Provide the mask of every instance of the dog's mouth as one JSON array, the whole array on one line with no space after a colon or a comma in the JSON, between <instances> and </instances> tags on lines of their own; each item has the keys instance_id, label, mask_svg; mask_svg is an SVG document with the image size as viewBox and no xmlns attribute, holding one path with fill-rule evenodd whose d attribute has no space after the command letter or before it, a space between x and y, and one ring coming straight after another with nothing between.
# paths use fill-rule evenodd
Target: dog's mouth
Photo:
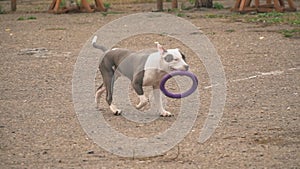
<instances>
[{"instance_id":1,"label":"dog's mouth","mask_svg":"<svg viewBox=\"0 0 300 169\"><path fill-rule=\"evenodd\" d=\"M186 67L175 69L177 68L169 67L170 71L188 71L189 67L188 66L184 66Z\"/></svg>"}]
</instances>

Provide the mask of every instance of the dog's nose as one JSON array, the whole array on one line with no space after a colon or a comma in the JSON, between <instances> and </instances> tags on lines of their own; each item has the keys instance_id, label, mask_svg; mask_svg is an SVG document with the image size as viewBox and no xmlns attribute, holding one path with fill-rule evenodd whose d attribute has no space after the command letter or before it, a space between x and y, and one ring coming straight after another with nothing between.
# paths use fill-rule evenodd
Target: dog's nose
<instances>
[{"instance_id":1,"label":"dog's nose","mask_svg":"<svg viewBox=\"0 0 300 169\"><path fill-rule=\"evenodd\" d=\"M184 67L186 71L190 68L188 67L190 66L186 65Z\"/></svg>"}]
</instances>

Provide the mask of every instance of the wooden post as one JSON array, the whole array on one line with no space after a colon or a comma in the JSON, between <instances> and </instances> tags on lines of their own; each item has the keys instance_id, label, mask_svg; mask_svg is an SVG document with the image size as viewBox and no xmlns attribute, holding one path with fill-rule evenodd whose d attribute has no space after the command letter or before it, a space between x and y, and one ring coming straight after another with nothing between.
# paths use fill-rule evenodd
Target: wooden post
<instances>
[{"instance_id":1,"label":"wooden post","mask_svg":"<svg viewBox=\"0 0 300 169\"><path fill-rule=\"evenodd\" d=\"M83 8L81 9L84 9L88 12L93 12L94 10L93 8L92 10L89 4L86 0L81 0L81 5Z\"/></svg>"},{"instance_id":2,"label":"wooden post","mask_svg":"<svg viewBox=\"0 0 300 169\"><path fill-rule=\"evenodd\" d=\"M294 0L288 0L289 7L292 8L290 9L296 11L296 6L294 2L292 1Z\"/></svg>"},{"instance_id":3,"label":"wooden post","mask_svg":"<svg viewBox=\"0 0 300 169\"><path fill-rule=\"evenodd\" d=\"M245 1L247 0L242 0L239 8L239 11L243 11L245 7L245 3L247 3Z\"/></svg>"},{"instance_id":4,"label":"wooden post","mask_svg":"<svg viewBox=\"0 0 300 169\"><path fill-rule=\"evenodd\" d=\"M95 0L95 4L96 8L95 6L96 10L103 11L107 11L107 10L104 5L102 0Z\"/></svg>"},{"instance_id":5,"label":"wooden post","mask_svg":"<svg viewBox=\"0 0 300 169\"><path fill-rule=\"evenodd\" d=\"M95 0L95 8L91 7L87 0L81 0L80 8L77 3L75 6L74 4L70 5L67 5L63 7L60 6L62 1L63 0L52 0L52 2L49 8L48 12L59 13L65 13L71 11L77 11L79 10L89 12L94 12L95 10L100 11L106 11L107 9L105 8L102 0Z\"/></svg>"},{"instance_id":6,"label":"wooden post","mask_svg":"<svg viewBox=\"0 0 300 169\"><path fill-rule=\"evenodd\" d=\"M274 0L274 6L276 11L279 12L283 12L283 7L280 6L280 4L279 0Z\"/></svg>"},{"instance_id":7,"label":"wooden post","mask_svg":"<svg viewBox=\"0 0 300 169\"><path fill-rule=\"evenodd\" d=\"M172 9L175 9L176 8L177 10L178 6L178 1L176 0L172 0Z\"/></svg>"},{"instance_id":8,"label":"wooden post","mask_svg":"<svg viewBox=\"0 0 300 169\"><path fill-rule=\"evenodd\" d=\"M236 0L235 7L234 5L234 10L236 10L237 11L240 5L241 1L242 0Z\"/></svg>"},{"instance_id":9,"label":"wooden post","mask_svg":"<svg viewBox=\"0 0 300 169\"><path fill-rule=\"evenodd\" d=\"M12 11L16 11L17 7L16 0L11 0L11 9Z\"/></svg>"}]
</instances>

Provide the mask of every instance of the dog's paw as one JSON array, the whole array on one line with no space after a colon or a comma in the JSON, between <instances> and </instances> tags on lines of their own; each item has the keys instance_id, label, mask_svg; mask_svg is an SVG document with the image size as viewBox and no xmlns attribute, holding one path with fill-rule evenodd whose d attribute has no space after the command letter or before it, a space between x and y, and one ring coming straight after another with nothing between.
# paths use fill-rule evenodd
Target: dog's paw
<instances>
[{"instance_id":1,"label":"dog's paw","mask_svg":"<svg viewBox=\"0 0 300 169\"><path fill-rule=\"evenodd\" d=\"M118 111L114 112L115 117L116 116L120 116L122 113L122 111L120 110L116 110Z\"/></svg>"},{"instance_id":2,"label":"dog's paw","mask_svg":"<svg viewBox=\"0 0 300 169\"><path fill-rule=\"evenodd\" d=\"M121 110L116 107L115 105L111 104L110 107L111 111L115 114L114 115L118 116L121 115Z\"/></svg>"},{"instance_id":3,"label":"dog's paw","mask_svg":"<svg viewBox=\"0 0 300 169\"><path fill-rule=\"evenodd\" d=\"M144 102L140 102L137 106L136 104L136 109L141 109L148 104L148 101Z\"/></svg>"},{"instance_id":4,"label":"dog's paw","mask_svg":"<svg viewBox=\"0 0 300 169\"><path fill-rule=\"evenodd\" d=\"M160 113L160 116L163 117L170 117L175 116L173 114L167 111L164 111Z\"/></svg>"},{"instance_id":5,"label":"dog's paw","mask_svg":"<svg viewBox=\"0 0 300 169\"><path fill-rule=\"evenodd\" d=\"M147 105L149 103L149 99L144 95L140 95L139 98L140 101L139 104L136 105L136 109L140 109Z\"/></svg>"}]
</instances>

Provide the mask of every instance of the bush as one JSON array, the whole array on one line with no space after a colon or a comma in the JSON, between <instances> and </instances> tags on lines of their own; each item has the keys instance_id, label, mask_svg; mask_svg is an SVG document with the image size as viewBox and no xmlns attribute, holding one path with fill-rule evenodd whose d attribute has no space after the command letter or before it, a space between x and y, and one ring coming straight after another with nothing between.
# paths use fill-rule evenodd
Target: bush
<instances>
[{"instance_id":1,"label":"bush","mask_svg":"<svg viewBox=\"0 0 300 169\"><path fill-rule=\"evenodd\" d=\"M223 4L217 2L213 4L213 8L218 9L224 9L224 8Z\"/></svg>"},{"instance_id":2,"label":"bush","mask_svg":"<svg viewBox=\"0 0 300 169\"><path fill-rule=\"evenodd\" d=\"M5 14L6 13L4 9L3 9L1 5L0 6L0 14Z\"/></svg>"}]
</instances>

